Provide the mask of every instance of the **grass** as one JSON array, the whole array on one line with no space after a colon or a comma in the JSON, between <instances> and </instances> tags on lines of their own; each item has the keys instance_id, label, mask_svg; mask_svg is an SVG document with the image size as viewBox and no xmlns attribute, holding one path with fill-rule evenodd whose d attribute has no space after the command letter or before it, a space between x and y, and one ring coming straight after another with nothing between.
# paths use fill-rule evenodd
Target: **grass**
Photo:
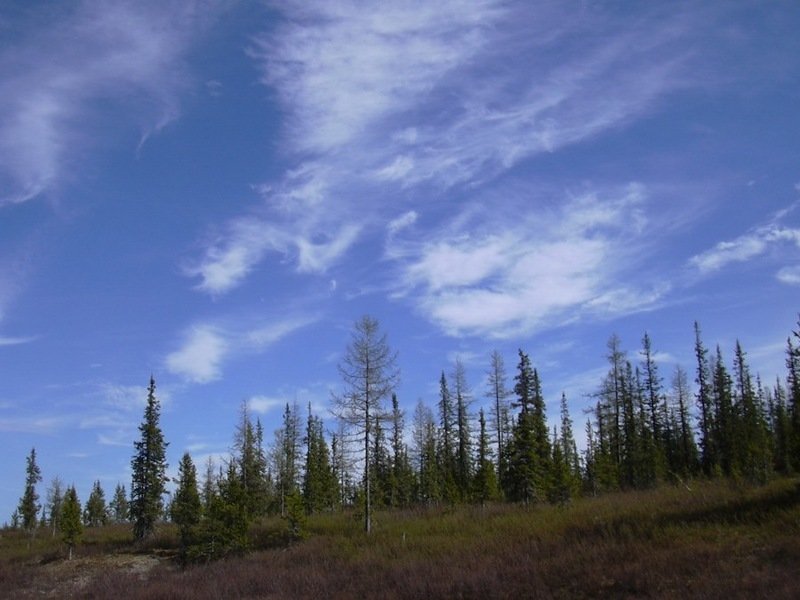
<instances>
[{"instance_id":1,"label":"grass","mask_svg":"<svg viewBox=\"0 0 800 600\"><path fill-rule=\"evenodd\" d=\"M253 528L252 537L256 551L247 556L180 570L168 557L146 572L128 568L91 568L110 554L132 551L115 529L90 531L76 554L85 562L83 580L72 574L73 588L65 588L57 578L66 576L41 564L46 552L22 549L24 542L6 545L6 533L0 543L0 590L14 597L46 596L53 589L62 597L100 598L341 598L364 597L399 598L616 598L639 597L668 598L792 598L800 596L796 575L800 570L800 480L782 479L756 489L721 481L693 483L691 491L681 487L664 487L653 491L612 494L594 499L580 499L568 507L497 505L483 507L445 507L376 513L373 534L367 537L350 514L315 515L309 519L309 539L289 544L279 519L268 519ZM168 529L142 553L168 555L175 547L174 534Z\"/></svg>"}]
</instances>

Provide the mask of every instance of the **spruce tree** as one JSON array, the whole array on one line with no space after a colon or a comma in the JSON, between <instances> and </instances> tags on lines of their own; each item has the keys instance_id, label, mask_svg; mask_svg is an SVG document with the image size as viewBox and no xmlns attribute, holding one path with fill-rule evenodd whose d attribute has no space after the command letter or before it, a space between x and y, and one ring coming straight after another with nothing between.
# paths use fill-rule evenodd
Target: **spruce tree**
<instances>
[{"instance_id":1,"label":"spruce tree","mask_svg":"<svg viewBox=\"0 0 800 600\"><path fill-rule=\"evenodd\" d=\"M716 451L719 442L713 437L716 426L714 421L715 415L712 387L713 387L708 358L708 350L704 347L701 337L699 324L695 321L694 325L695 337L695 355L697 363L697 368L695 381L697 385L696 404L699 415L699 442L701 455L700 460L703 473L707 476L713 475L718 462L718 457Z\"/></svg>"},{"instance_id":2,"label":"spruce tree","mask_svg":"<svg viewBox=\"0 0 800 600\"><path fill-rule=\"evenodd\" d=\"M140 439L134 442L134 454L131 465L132 473L130 512L133 523L133 532L135 540L142 540L154 531L156 523L163 513L163 496L165 492L167 462L165 454L167 445L160 427L160 404L155 393L156 385L154 379L151 375L148 391L147 400L143 421L139 427Z\"/></svg>"},{"instance_id":3,"label":"spruce tree","mask_svg":"<svg viewBox=\"0 0 800 600\"><path fill-rule=\"evenodd\" d=\"M472 482L472 459L470 421L469 413L470 393L466 379L466 372L462 362L457 358L453 374L454 388L456 403L456 430L457 436L456 459L456 480L459 496L462 500L468 499Z\"/></svg>"},{"instance_id":4,"label":"spruce tree","mask_svg":"<svg viewBox=\"0 0 800 600\"><path fill-rule=\"evenodd\" d=\"M493 461L491 459L491 452L485 417L483 409L479 409L479 433L477 453L477 469L474 477L473 486L473 494L475 499L483 506L489 501L497 499L498 495L498 488L497 477Z\"/></svg>"},{"instance_id":5,"label":"spruce tree","mask_svg":"<svg viewBox=\"0 0 800 600\"><path fill-rule=\"evenodd\" d=\"M85 504L83 517L84 523L87 527L98 527L106 524L107 520L107 509L105 499L105 494L102 488L99 480L94 482L89 498Z\"/></svg>"},{"instance_id":6,"label":"spruce tree","mask_svg":"<svg viewBox=\"0 0 800 600\"><path fill-rule=\"evenodd\" d=\"M181 557L185 560L188 548L194 543L197 535L197 528L200 522L202 513L202 505L198 489L196 468L188 452L183 455L179 464L178 477L175 481L177 486L174 498L170 508L172 522L178 525L181 545Z\"/></svg>"},{"instance_id":7,"label":"spruce tree","mask_svg":"<svg viewBox=\"0 0 800 600\"><path fill-rule=\"evenodd\" d=\"M41 472L36 460L36 453L35 448L32 448L30 453L26 459L26 480L23 494L19 502L18 512L20 516L21 524L22 528L28 533L31 540L35 534L36 528L38 524L38 515L41 507L39 503L39 496L36 490L36 486L42 479Z\"/></svg>"},{"instance_id":8,"label":"spruce tree","mask_svg":"<svg viewBox=\"0 0 800 600\"><path fill-rule=\"evenodd\" d=\"M441 371L439 390L440 389L438 406L439 410L439 437L437 451L437 463L439 472L440 486L443 499L453 503L458 497L458 487L456 481L456 452L457 442L456 433L457 429L456 420L456 413L452 397L444 371Z\"/></svg>"},{"instance_id":9,"label":"spruce tree","mask_svg":"<svg viewBox=\"0 0 800 600\"><path fill-rule=\"evenodd\" d=\"M59 522L59 527L62 537L63 542L68 546L68 560L72 559L74 546L79 542L82 535L83 529L81 521L81 508L74 485L68 487L63 500Z\"/></svg>"},{"instance_id":10,"label":"spruce tree","mask_svg":"<svg viewBox=\"0 0 800 600\"><path fill-rule=\"evenodd\" d=\"M404 415L399 406L399 402L396 394L392 394L392 401L391 423L392 427L391 438L391 461L390 494L389 502L392 507L408 506L412 499L414 480L414 474L409 460L407 447L404 441Z\"/></svg>"},{"instance_id":11,"label":"spruce tree","mask_svg":"<svg viewBox=\"0 0 800 600\"><path fill-rule=\"evenodd\" d=\"M130 517L129 505L126 490L124 485L117 483L111 502L109 504L109 510L112 518L115 523L123 523L129 521Z\"/></svg>"},{"instance_id":12,"label":"spruce tree","mask_svg":"<svg viewBox=\"0 0 800 600\"><path fill-rule=\"evenodd\" d=\"M414 454L416 458L417 478L415 495L418 502L426 504L433 504L442 499L440 485L441 481L437 458L437 443L435 419L433 411L419 399L414 412L412 433Z\"/></svg>"}]
</instances>

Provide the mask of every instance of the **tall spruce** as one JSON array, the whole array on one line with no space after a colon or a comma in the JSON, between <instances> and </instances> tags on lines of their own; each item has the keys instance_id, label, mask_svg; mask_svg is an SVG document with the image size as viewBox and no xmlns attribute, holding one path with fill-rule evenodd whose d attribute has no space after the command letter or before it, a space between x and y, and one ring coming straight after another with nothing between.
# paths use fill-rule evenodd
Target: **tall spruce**
<instances>
[{"instance_id":1,"label":"tall spruce","mask_svg":"<svg viewBox=\"0 0 800 600\"><path fill-rule=\"evenodd\" d=\"M414 476L404 438L404 413L400 408L398 399L396 394L392 394L391 402L392 406L391 417L391 467L389 504L393 507L407 506L411 503L413 494Z\"/></svg>"},{"instance_id":2,"label":"tall spruce","mask_svg":"<svg viewBox=\"0 0 800 600\"><path fill-rule=\"evenodd\" d=\"M433 504L442 499L440 474L437 456L437 433L434 412L420 399L415 407L412 430L413 448L416 466L417 478L415 495L418 502L425 504Z\"/></svg>"},{"instance_id":3,"label":"tall spruce","mask_svg":"<svg viewBox=\"0 0 800 600\"><path fill-rule=\"evenodd\" d=\"M130 517L129 504L124 484L117 483L112 499L109 504L110 513L112 520L116 523L123 523L128 521Z\"/></svg>"},{"instance_id":4,"label":"tall spruce","mask_svg":"<svg viewBox=\"0 0 800 600\"><path fill-rule=\"evenodd\" d=\"M498 486L497 477L494 464L491 458L491 451L485 416L483 409L479 409L479 432L477 452L477 468L474 476L473 487L473 494L475 499L483 506L489 501L497 499L499 491Z\"/></svg>"},{"instance_id":5,"label":"tall spruce","mask_svg":"<svg viewBox=\"0 0 800 600\"><path fill-rule=\"evenodd\" d=\"M93 485L92 489L84 507L84 524L88 527L97 527L105 525L108 517L104 491L98 479Z\"/></svg>"},{"instance_id":6,"label":"tall spruce","mask_svg":"<svg viewBox=\"0 0 800 600\"><path fill-rule=\"evenodd\" d=\"M753 386L752 380L746 360L746 354L737 339L734 356L734 374L736 393L736 411L737 423L734 431L738 441L737 448L738 452L737 461L739 470L748 480L765 483L770 470L771 458L769 443L769 436L763 408Z\"/></svg>"},{"instance_id":7,"label":"tall spruce","mask_svg":"<svg viewBox=\"0 0 800 600\"><path fill-rule=\"evenodd\" d=\"M26 460L26 477L24 491L19 503L18 510L22 528L29 534L29 544L35 533L38 523L38 517L41 507L39 503L39 496L35 486L42 480L41 471L36 461L36 449L32 448Z\"/></svg>"},{"instance_id":8,"label":"tall spruce","mask_svg":"<svg viewBox=\"0 0 800 600\"><path fill-rule=\"evenodd\" d=\"M156 524L164 511L163 497L168 479L166 475L167 464L166 459L167 443L164 438L160 425L160 404L155 394L156 386L154 379L151 375L143 421L139 427L140 439L134 442L134 454L131 465L132 473L130 512L133 523L133 533L136 540L144 539L153 533Z\"/></svg>"},{"instance_id":9,"label":"tall spruce","mask_svg":"<svg viewBox=\"0 0 800 600\"><path fill-rule=\"evenodd\" d=\"M791 334L787 341L786 367L788 372L787 377L787 407L790 425L789 450L792 458L791 464L795 471L800 470L800 314L797 325L798 329Z\"/></svg>"},{"instance_id":10,"label":"tall spruce","mask_svg":"<svg viewBox=\"0 0 800 600\"><path fill-rule=\"evenodd\" d=\"M71 560L73 556L73 548L80 541L83 531L81 520L81 506L76 491L75 486L72 485L67 488L62 505L59 523L59 529L61 533L62 541L68 546L68 559Z\"/></svg>"},{"instance_id":11,"label":"tall spruce","mask_svg":"<svg viewBox=\"0 0 800 600\"><path fill-rule=\"evenodd\" d=\"M443 499L452 502L458 498L458 487L456 481L457 462L456 457L457 437L456 412L446 376L443 370L440 377L439 392L439 437L437 455L437 462Z\"/></svg>"},{"instance_id":12,"label":"tall spruce","mask_svg":"<svg viewBox=\"0 0 800 600\"><path fill-rule=\"evenodd\" d=\"M299 410L296 402L289 405L287 401L283 415L281 427L275 433L275 440L272 454L275 471L277 475L277 489L280 513L283 517L286 513L286 500L289 495L299 491L299 462L301 439Z\"/></svg>"},{"instance_id":13,"label":"tall spruce","mask_svg":"<svg viewBox=\"0 0 800 600\"><path fill-rule=\"evenodd\" d=\"M337 481L331 466L329 449L324 434L322 421L313 415L310 402L308 408L308 417L306 433L306 457L302 489L304 506L307 513L312 513L331 509L337 504Z\"/></svg>"},{"instance_id":14,"label":"tall spruce","mask_svg":"<svg viewBox=\"0 0 800 600\"><path fill-rule=\"evenodd\" d=\"M202 504L198 488L196 468L189 453L187 452L182 456L178 469L178 477L175 481L177 487L170 509L170 515L173 522L178 525L181 546L180 555L185 560L189 548L195 541L197 537L197 531L202 515Z\"/></svg>"},{"instance_id":15,"label":"tall spruce","mask_svg":"<svg viewBox=\"0 0 800 600\"><path fill-rule=\"evenodd\" d=\"M269 500L269 492L267 482L267 463L261 443L261 428L259 420L254 424L251 420L247 403L243 402L240 409L240 417L234 434L233 457L237 473L240 478L245 510L250 519L266 514Z\"/></svg>"},{"instance_id":16,"label":"tall spruce","mask_svg":"<svg viewBox=\"0 0 800 600\"><path fill-rule=\"evenodd\" d=\"M456 404L456 430L457 436L456 459L456 480L459 496L463 500L468 499L471 490L473 466L472 461L472 446L469 407L471 400L470 392L466 378L466 371L460 359L456 359L453 374L454 389Z\"/></svg>"},{"instance_id":17,"label":"tall spruce","mask_svg":"<svg viewBox=\"0 0 800 600\"><path fill-rule=\"evenodd\" d=\"M507 497L526 503L535 502L542 499L546 496L548 484L547 477L550 471L551 453L548 427L546 423L545 406L537 370L532 367L529 356L520 349L519 353L520 361L517 368L515 391L518 400L513 404L521 409L512 432L512 437L507 447L508 465L503 482L503 487Z\"/></svg>"},{"instance_id":18,"label":"tall spruce","mask_svg":"<svg viewBox=\"0 0 800 600\"><path fill-rule=\"evenodd\" d=\"M693 475L697 472L699 466L698 453L693 433L689 405L690 393L687 374L683 368L676 366L672 378L672 387L673 401L677 417L677 453L678 459L675 466L678 474L682 477Z\"/></svg>"},{"instance_id":19,"label":"tall spruce","mask_svg":"<svg viewBox=\"0 0 800 600\"><path fill-rule=\"evenodd\" d=\"M699 430L700 460L703 473L707 476L712 476L718 463L716 450L718 441L714 438L715 422L715 409L712 390L713 386L708 357L708 351L702 342L699 324L696 320L694 324L695 340L696 375L695 381L697 385L696 400L699 422Z\"/></svg>"},{"instance_id":20,"label":"tall spruce","mask_svg":"<svg viewBox=\"0 0 800 600\"><path fill-rule=\"evenodd\" d=\"M396 353L389 347L386 335L381 333L378 321L370 316L364 316L355 323L352 336L339 367L339 372L344 384L344 391L333 395L333 413L347 426L363 448L364 480L365 485L364 502L364 526L366 533L370 534L372 526L371 484L370 479L372 432L375 422L385 416L384 401L395 388L399 380L399 370L396 365Z\"/></svg>"}]
</instances>

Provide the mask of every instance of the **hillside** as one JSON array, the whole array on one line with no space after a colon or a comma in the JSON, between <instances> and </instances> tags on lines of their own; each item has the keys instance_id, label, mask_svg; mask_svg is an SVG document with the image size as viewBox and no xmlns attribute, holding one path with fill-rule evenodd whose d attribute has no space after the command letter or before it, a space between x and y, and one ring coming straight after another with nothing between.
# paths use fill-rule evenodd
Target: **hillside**
<instances>
[{"instance_id":1,"label":"hillside","mask_svg":"<svg viewBox=\"0 0 800 600\"><path fill-rule=\"evenodd\" d=\"M64 597L133 599L156 598L338 598L361 597L400 598L456 597L467 598L599 598L604 597L793 598L800 592L795 576L800 570L800 479L779 479L756 489L726 481L700 482L648 491L625 492L578 500L566 507L505 505L447 507L376 513L373 534L367 537L352 513L310 516L305 540L289 543L283 520L268 519L251 528L252 554L182 569L176 563L177 535L166 525L146 547L133 547L128 529L115 526L89 529L73 560L66 561L57 542L41 535L29 549L20 532L4 531L1 539L0 586L4 598Z\"/></svg>"}]
</instances>

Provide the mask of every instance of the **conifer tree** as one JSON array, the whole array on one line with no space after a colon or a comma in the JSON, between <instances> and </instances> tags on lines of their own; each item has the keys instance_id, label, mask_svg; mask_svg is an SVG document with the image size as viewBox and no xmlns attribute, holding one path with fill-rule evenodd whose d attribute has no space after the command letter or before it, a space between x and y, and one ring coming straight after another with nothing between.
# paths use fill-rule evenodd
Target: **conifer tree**
<instances>
[{"instance_id":1,"label":"conifer tree","mask_svg":"<svg viewBox=\"0 0 800 600\"><path fill-rule=\"evenodd\" d=\"M537 370L532 367L528 355L519 349L520 361L514 390L518 399L515 405L521 409L507 449L508 465L503 483L503 487L507 497L527 503L543 499L546 495L548 483L547 477L551 460L551 451L543 398Z\"/></svg>"},{"instance_id":2,"label":"conifer tree","mask_svg":"<svg viewBox=\"0 0 800 600\"><path fill-rule=\"evenodd\" d=\"M437 444L435 418L431 409L419 400L416 406L413 419L412 437L414 442L414 454L416 458L417 472L417 486L416 497L419 502L430 504L437 502L442 498L440 487L440 473L437 460Z\"/></svg>"},{"instance_id":3,"label":"conifer tree","mask_svg":"<svg viewBox=\"0 0 800 600\"><path fill-rule=\"evenodd\" d=\"M752 379L746 361L746 355L737 339L734 357L734 369L737 403L736 417L738 422L734 432L738 440L737 447L738 453L736 460L741 473L751 481L760 482L765 482L768 475L771 459L769 445L769 437L763 409L753 387Z\"/></svg>"},{"instance_id":4,"label":"conifer tree","mask_svg":"<svg viewBox=\"0 0 800 600\"><path fill-rule=\"evenodd\" d=\"M508 428L508 399L513 393L507 389L507 380L503 356L496 350L492 352L490 368L487 374L487 385L486 396L491 402L490 412L492 428L497 449L496 453L498 475L502 476L502 464L501 459L504 455L504 447L510 434Z\"/></svg>"},{"instance_id":5,"label":"conifer tree","mask_svg":"<svg viewBox=\"0 0 800 600\"><path fill-rule=\"evenodd\" d=\"M300 433L300 420L298 407L296 403L291 404L287 403L283 415L281 428L275 432L275 443L273 451L273 461L277 478L277 492L279 496L280 514L285 517L287 496L297 490L299 485L299 459L301 438Z\"/></svg>"},{"instance_id":6,"label":"conifer tree","mask_svg":"<svg viewBox=\"0 0 800 600\"><path fill-rule=\"evenodd\" d=\"M351 341L339 366L339 371L345 385L345 392L333 396L333 412L342 422L348 426L362 445L364 451L365 515L365 530L368 535L371 531L372 508L371 503L370 453L372 444L372 429L376 421L384 416L383 401L395 388L399 380L399 371L396 365L396 353L390 349L385 334L380 334L378 321L369 316L364 316L355 323Z\"/></svg>"},{"instance_id":7,"label":"conifer tree","mask_svg":"<svg viewBox=\"0 0 800 600\"><path fill-rule=\"evenodd\" d=\"M479 433L477 453L477 469L474 478L473 486L475 499L483 506L486 502L497 499L499 493L496 473L493 461L491 459L491 452L489 438L483 409L479 409Z\"/></svg>"},{"instance_id":8,"label":"conifer tree","mask_svg":"<svg viewBox=\"0 0 800 600\"><path fill-rule=\"evenodd\" d=\"M139 427L140 439L134 442L134 454L131 465L132 473L130 512L133 523L133 532L135 540L142 540L153 532L157 521L163 513L163 497L167 480L166 473L167 466L165 453L167 445L160 427L160 404L155 393L156 385L154 379L151 375L148 391L147 400L143 421Z\"/></svg>"},{"instance_id":9,"label":"conifer tree","mask_svg":"<svg viewBox=\"0 0 800 600\"><path fill-rule=\"evenodd\" d=\"M268 506L267 463L261 444L260 421L254 426L250 417L247 403L243 402L240 411L240 419L234 435L234 460L237 472L241 480L241 485L245 501L244 507L251 519L265 514Z\"/></svg>"},{"instance_id":10,"label":"conifer tree","mask_svg":"<svg viewBox=\"0 0 800 600\"><path fill-rule=\"evenodd\" d=\"M700 459L703 472L707 477L712 475L718 463L716 451L718 441L713 437L716 426L714 422L715 410L712 393L712 381L708 357L708 352L701 339L699 324L695 321L694 325L695 337L695 355L697 363L696 377L695 381L697 385L696 404L699 415L699 427L700 431L699 442L701 455Z\"/></svg>"},{"instance_id":11,"label":"conifer tree","mask_svg":"<svg viewBox=\"0 0 800 600\"><path fill-rule=\"evenodd\" d=\"M399 406L399 402L396 394L392 394L392 407L391 418L392 430L391 447L392 451L391 462L390 491L389 505L394 507L410 505L412 499L414 480L414 474L409 460L407 447L404 441L404 415Z\"/></svg>"},{"instance_id":12,"label":"conifer tree","mask_svg":"<svg viewBox=\"0 0 800 600\"><path fill-rule=\"evenodd\" d=\"M50 518L51 537L55 537L56 532L58 528L64 496L64 487L60 478L56 475L51 482L47 492L47 501L48 511Z\"/></svg>"},{"instance_id":13,"label":"conifer tree","mask_svg":"<svg viewBox=\"0 0 800 600\"><path fill-rule=\"evenodd\" d=\"M677 413L678 459L676 465L679 475L685 477L695 474L699 465L697 448L692 431L691 418L689 407L689 390L687 374L680 366L676 366L672 379L672 391Z\"/></svg>"},{"instance_id":14,"label":"conifer tree","mask_svg":"<svg viewBox=\"0 0 800 600\"><path fill-rule=\"evenodd\" d=\"M117 483L112 499L109 504L109 510L112 520L116 523L123 523L128 521L130 517L128 500L126 490L123 484Z\"/></svg>"},{"instance_id":15,"label":"conifer tree","mask_svg":"<svg viewBox=\"0 0 800 600\"><path fill-rule=\"evenodd\" d=\"M29 544L35 533L38 522L38 515L41 507L39 503L39 496L36 490L36 485L42 480L41 471L36 461L36 453L35 448L32 448L30 453L26 459L26 480L23 494L19 502L18 512L20 516L21 524L22 528L30 535Z\"/></svg>"},{"instance_id":16,"label":"conifer tree","mask_svg":"<svg viewBox=\"0 0 800 600\"><path fill-rule=\"evenodd\" d=\"M462 362L457 358L455 365L453 376L456 405L456 430L457 436L456 459L456 481L460 499L468 499L472 482L472 447L469 417L470 392L466 379L466 372Z\"/></svg>"},{"instance_id":17,"label":"conifer tree","mask_svg":"<svg viewBox=\"0 0 800 600\"><path fill-rule=\"evenodd\" d=\"M456 420L456 411L453 404L453 400L444 371L442 371L440 378L440 390L438 406L439 410L439 438L437 452L437 462L439 474L441 493L444 499L453 503L458 497L458 486L456 482L456 454L457 442L456 433L457 429Z\"/></svg>"},{"instance_id":18,"label":"conifer tree","mask_svg":"<svg viewBox=\"0 0 800 600\"><path fill-rule=\"evenodd\" d=\"M185 561L188 548L194 543L197 535L197 528L200 522L202 513L202 505L198 488L196 468L188 451L183 455L178 468L178 477L175 481L177 486L172 504L170 508L171 518L174 523L178 525L181 544L181 556Z\"/></svg>"},{"instance_id":19,"label":"conifer tree","mask_svg":"<svg viewBox=\"0 0 800 600\"><path fill-rule=\"evenodd\" d=\"M59 526L63 541L68 547L68 560L72 559L74 546L79 542L82 535L83 529L81 521L81 508L74 485L67 488L62 505Z\"/></svg>"},{"instance_id":20,"label":"conifer tree","mask_svg":"<svg viewBox=\"0 0 800 600\"><path fill-rule=\"evenodd\" d=\"M712 395L714 410L714 425L713 438L719 466L723 474L727 476L738 474L736 440L736 424L733 404L732 381L723 361L722 355L719 345L717 345L712 378L713 384Z\"/></svg>"},{"instance_id":21,"label":"conifer tree","mask_svg":"<svg viewBox=\"0 0 800 600\"><path fill-rule=\"evenodd\" d=\"M558 442L561 446L561 451L570 476L570 488L571 496L576 494L579 490L582 473L581 472L580 458L578 452L573 430L573 423L570 413L566 395L562 392L560 403L561 431Z\"/></svg>"},{"instance_id":22,"label":"conifer tree","mask_svg":"<svg viewBox=\"0 0 800 600\"><path fill-rule=\"evenodd\" d=\"M322 421L311 413L311 404L309 403L308 410L309 414L308 418L306 436L306 458L303 482L303 500L306 512L311 513L331 509L336 504L337 496L337 482L331 466L329 449L325 440Z\"/></svg>"},{"instance_id":23,"label":"conifer tree","mask_svg":"<svg viewBox=\"0 0 800 600\"><path fill-rule=\"evenodd\" d=\"M787 408L789 417L791 433L789 443L791 458L791 463L795 471L800 469L800 314L797 323L798 328L787 340L787 347L786 366L788 371L787 382Z\"/></svg>"},{"instance_id":24,"label":"conifer tree","mask_svg":"<svg viewBox=\"0 0 800 600\"><path fill-rule=\"evenodd\" d=\"M789 474L793 472L795 463L792 453L792 439L791 418L786 402L786 392L779 378L775 385L772 395L774 406L773 426L774 462L775 470L783 474Z\"/></svg>"},{"instance_id":25,"label":"conifer tree","mask_svg":"<svg viewBox=\"0 0 800 600\"><path fill-rule=\"evenodd\" d=\"M85 505L83 517L84 523L87 527L98 527L106 524L107 520L107 510L104 491L102 488L99 480L94 483L89 497Z\"/></svg>"}]
</instances>

